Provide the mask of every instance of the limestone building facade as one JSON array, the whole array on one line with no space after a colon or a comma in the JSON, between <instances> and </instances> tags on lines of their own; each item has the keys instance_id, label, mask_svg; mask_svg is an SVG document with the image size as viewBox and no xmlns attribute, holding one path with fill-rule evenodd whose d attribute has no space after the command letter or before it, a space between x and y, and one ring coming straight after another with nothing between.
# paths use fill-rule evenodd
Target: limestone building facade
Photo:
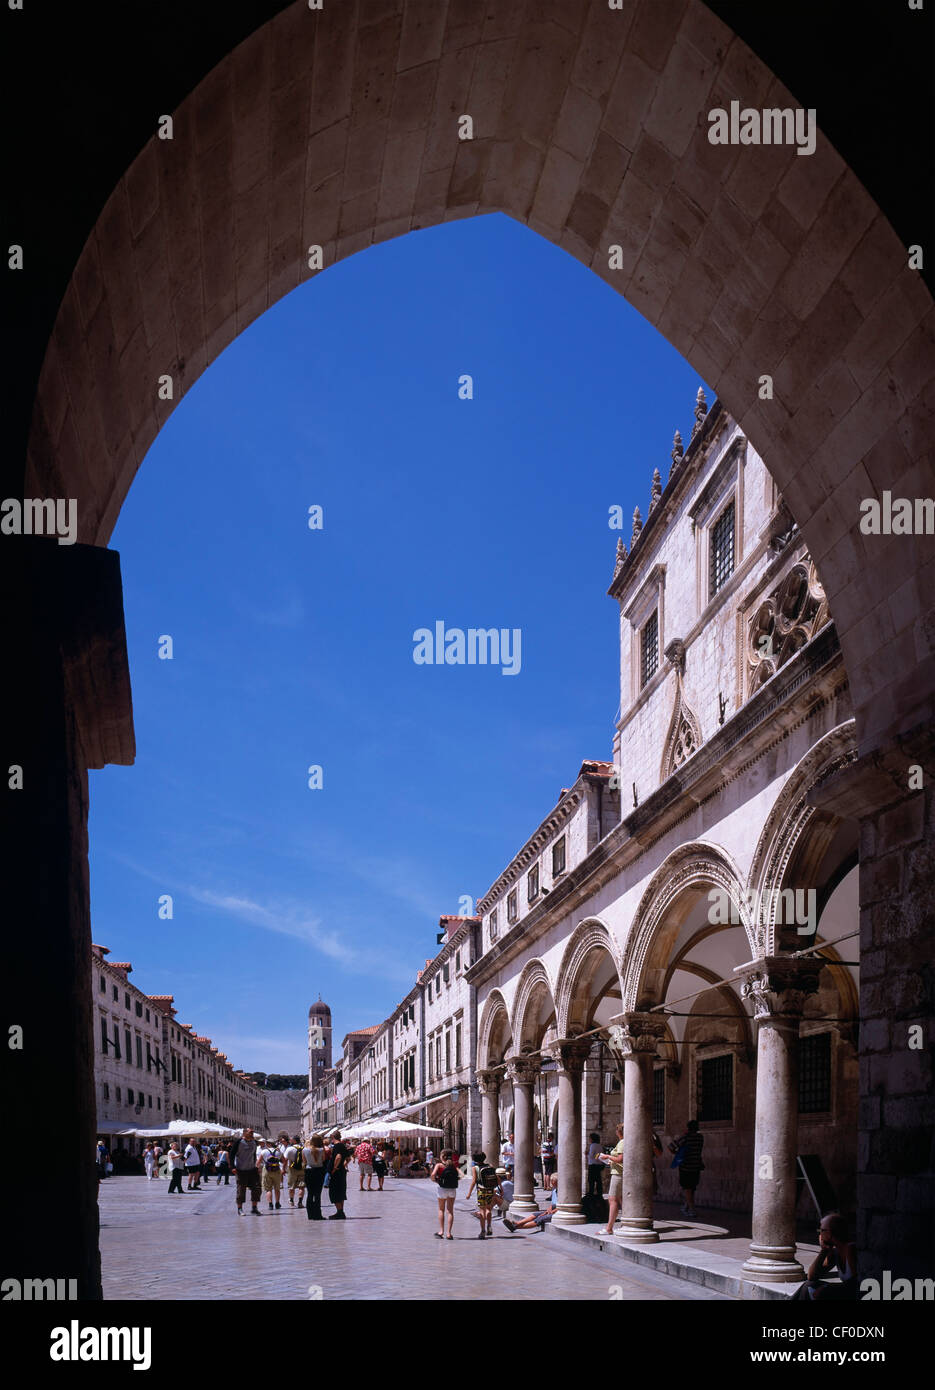
<instances>
[{"instance_id":1,"label":"limestone building facade","mask_svg":"<svg viewBox=\"0 0 935 1390\"><path fill-rule=\"evenodd\" d=\"M655 1241L649 1156L653 1132L674 1139L697 1117L704 1139L703 1205L753 1212L748 1277L778 1281L803 1278L795 1256L797 1155L817 1154L845 1210L856 1205L858 903L856 826L811 804L816 787L856 757L847 679L820 577L765 464L718 401L709 409L700 389L688 446L676 432L666 486L655 471L645 523L637 507L628 544L620 537L609 594L619 607L620 709L610 762L584 762L578 777L479 903L481 953L469 972L479 1012L477 1064L484 1146L489 1151L511 1127L516 1133L516 1207L534 1209L533 1157L545 1128L555 1128L559 1150L559 1222L578 1222L586 1134L596 1125L609 1140L618 1115L624 1123L623 1240ZM677 1175L661 1164L661 1197L677 1198Z\"/></svg>"}]
</instances>

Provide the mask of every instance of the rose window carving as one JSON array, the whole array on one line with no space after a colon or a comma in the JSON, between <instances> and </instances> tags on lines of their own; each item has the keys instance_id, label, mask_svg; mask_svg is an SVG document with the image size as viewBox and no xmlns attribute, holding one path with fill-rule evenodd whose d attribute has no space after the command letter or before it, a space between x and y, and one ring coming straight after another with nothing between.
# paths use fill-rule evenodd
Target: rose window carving
<instances>
[{"instance_id":1,"label":"rose window carving","mask_svg":"<svg viewBox=\"0 0 935 1390\"><path fill-rule=\"evenodd\" d=\"M746 658L748 682L747 695L752 694L814 636L830 619L828 604L815 566L807 555L793 566L775 590L758 608L749 623Z\"/></svg>"}]
</instances>

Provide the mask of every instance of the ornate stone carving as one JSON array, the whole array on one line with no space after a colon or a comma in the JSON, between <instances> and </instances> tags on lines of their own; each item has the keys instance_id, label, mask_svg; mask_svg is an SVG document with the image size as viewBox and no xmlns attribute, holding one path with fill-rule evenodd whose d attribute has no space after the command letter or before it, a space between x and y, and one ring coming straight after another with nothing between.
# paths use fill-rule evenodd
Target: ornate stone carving
<instances>
[{"instance_id":1,"label":"ornate stone carving","mask_svg":"<svg viewBox=\"0 0 935 1390\"><path fill-rule=\"evenodd\" d=\"M515 1084L534 1084L540 1071L540 1060L538 1056L515 1055L506 1059L506 1079Z\"/></svg>"},{"instance_id":2,"label":"ornate stone carving","mask_svg":"<svg viewBox=\"0 0 935 1390\"><path fill-rule=\"evenodd\" d=\"M696 751L703 741L699 721L684 699L683 676L685 665L685 645L682 639L675 639L665 648L665 655L675 673L676 689L673 711L665 744L659 780L664 781Z\"/></svg>"},{"instance_id":3,"label":"ornate stone carving","mask_svg":"<svg viewBox=\"0 0 935 1390\"><path fill-rule=\"evenodd\" d=\"M777 511L772 523L769 547L774 554L778 554L790 544L798 535L798 527L785 501L779 497Z\"/></svg>"},{"instance_id":4,"label":"ornate stone carving","mask_svg":"<svg viewBox=\"0 0 935 1390\"><path fill-rule=\"evenodd\" d=\"M812 957L799 959L778 956L762 958L741 982L741 998L752 1000L755 1019L777 1016L797 1017L801 1015L807 998L818 991L820 973L826 961Z\"/></svg>"},{"instance_id":5,"label":"ornate stone carving","mask_svg":"<svg viewBox=\"0 0 935 1390\"><path fill-rule=\"evenodd\" d=\"M638 540L641 533L643 524L639 507L634 508L631 541L631 550Z\"/></svg>"},{"instance_id":6,"label":"ornate stone carving","mask_svg":"<svg viewBox=\"0 0 935 1390\"><path fill-rule=\"evenodd\" d=\"M633 1013L624 1016L609 1026L608 1031L612 1050L624 1059L640 1053L655 1055L658 1042L665 1036L666 1026L664 1017L659 1014Z\"/></svg>"},{"instance_id":7,"label":"ornate stone carving","mask_svg":"<svg viewBox=\"0 0 935 1390\"><path fill-rule=\"evenodd\" d=\"M619 537L617 542L614 573L613 577L615 581L625 563L628 554L627 549L622 537Z\"/></svg>"},{"instance_id":8,"label":"ornate stone carving","mask_svg":"<svg viewBox=\"0 0 935 1390\"><path fill-rule=\"evenodd\" d=\"M653 473L651 487L650 514L660 500L662 492L662 485L660 472L657 467Z\"/></svg>"},{"instance_id":9,"label":"ornate stone carving","mask_svg":"<svg viewBox=\"0 0 935 1390\"><path fill-rule=\"evenodd\" d=\"M694 409L694 418L695 422L693 426L691 438L694 439L702 427L708 408L705 393L703 387L699 386L696 398L696 403Z\"/></svg>"},{"instance_id":10,"label":"ornate stone carving","mask_svg":"<svg viewBox=\"0 0 935 1390\"><path fill-rule=\"evenodd\" d=\"M822 628L830 619L829 607L815 567L807 553L787 574L749 620L746 655L747 689L748 696L763 684Z\"/></svg>"},{"instance_id":11,"label":"ornate stone carving","mask_svg":"<svg viewBox=\"0 0 935 1390\"><path fill-rule=\"evenodd\" d=\"M562 1071L580 1074L591 1051L592 1044L591 1039L578 1039L572 1038L556 1042L548 1051L550 1058L556 1062Z\"/></svg>"},{"instance_id":12,"label":"ornate stone carving","mask_svg":"<svg viewBox=\"0 0 935 1390\"><path fill-rule=\"evenodd\" d=\"M476 1079L479 1092L483 1095L497 1095L503 1075L503 1068L476 1070Z\"/></svg>"},{"instance_id":13,"label":"ornate stone carving","mask_svg":"<svg viewBox=\"0 0 935 1390\"><path fill-rule=\"evenodd\" d=\"M684 453L682 437L680 432L677 428L674 435L673 446L670 454L671 464L669 476L671 477L678 469L681 463Z\"/></svg>"}]
</instances>

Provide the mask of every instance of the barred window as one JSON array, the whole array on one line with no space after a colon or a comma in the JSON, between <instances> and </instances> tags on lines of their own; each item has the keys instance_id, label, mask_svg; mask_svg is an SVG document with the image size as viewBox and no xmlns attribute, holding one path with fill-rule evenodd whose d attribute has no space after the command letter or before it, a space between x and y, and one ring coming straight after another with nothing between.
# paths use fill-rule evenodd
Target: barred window
<instances>
[{"instance_id":1,"label":"barred window","mask_svg":"<svg viewBox=\"0 0 935 1390\"><path fill-rule=\"evenodd\" d=\"M534 902L539 896L539 867L537 863L530 871L527 876L527 901L530 903Z\"/></svg>"},{"instance_id":2,"label":"barred window","mask_svg":"<svg viewBox=\"0 0 935 1390\"><path fill-rule=\"evenodd\" d=\"M557 877L565 871L566 863L566 842L564 834L553 846L552 851L552 870L553 878Z\"/></svg>"},{"instance_id":3,"label":"barred window","mask_svg":"<svg viewBox=\"0 0 935 1390\"><path fill-rule=\"evenodd\" d=\"M704 1060L700 1063L698 1083L699 1097L698 1116L701 1121L712 1121L731 1120L733 1116L733 1054L726 1055Z\"/></svg>"},{"instance_id":4,"label":"barred window","mask_svg":"<svg viewBox=\"0 0 935 1390\"><path fill-rule=\"evenodd\" d=\"M658 666L658 612L655 610L641 631L641 686L645 686L656 673Z\"/></svg>"},{"instance_id":5,"label":"barred window","mask_svg":"<svg viewBox=\"0 0 935 1390\"><path fill-rule=\"evenodd\" d=\"M710 541L710 597L714 596L732 574L734 567L734 548L735 510L733 500L723 511L711 530Z\"/></svg>"},{"instance_id":6,"label":"barred window","mask_svg":"<svg viewBox=\"0 0 935 1390\"><path fill-rule=\"evenodd\" d=\"M665 1067L656 1067L653 1073L653 1103L652 1122L654 1126L664 1127L665 1123Z\"/></svg>"},{"instance_id":7,"label":"barred window","mask_svg":"<svg viewBox=\"0 0 935 1390\"><path fill-rule=\"evenodd\" d=\"M518 916L517 893L515 889L508 894L507 905L507 919L510 924L515 923Z\"/></svg>"},{"instance_id":8,"label":"barred window","mask_svg":"<svg viewBox=\"0 0 935 1390\"><path fill-rule=\"evenodd\" d=\"M798 1047L798 1112L804 1114L831 1111L831 1032L826 1032L800 1037Z\"/></svg>"}]
</instances>

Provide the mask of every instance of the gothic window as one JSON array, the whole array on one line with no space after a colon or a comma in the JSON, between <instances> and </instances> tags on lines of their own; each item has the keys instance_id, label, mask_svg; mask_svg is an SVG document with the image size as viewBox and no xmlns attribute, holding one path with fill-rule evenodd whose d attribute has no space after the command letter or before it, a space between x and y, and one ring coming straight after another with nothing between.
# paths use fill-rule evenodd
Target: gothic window
<instances>
[{"instance_id":1,"label":"gothic window","mask_svg":"<svg viewBox=\"0 0 935 1390\"><path fill-rule=\"evenodd\" d=\"M658 648L658 610L655 610L642 629L640 637L641 655L641 687L644 687L655 674L658 668L659 653Z\"/></svg>"},{"instance_id":2,"label":"gothic window","mask_svg":"<svg viewBox=\"0 0 935 1390\"><path fill-rule=\"evenodd\" d=\"M713 598L734 571L735 510L733 500L722 512L711 529L710 540L709 575L710 575L709 598Z\"/></svg>"},{"instance_id":3,"label":"gothic window","mask_svg":"<svg viewBox=\"0 0 935 1390\"><path fill-rule=\"evenodd\" d=\"M507 915L508 923L512 924L516 922L518 917L517 896L517 892L514 888L507 897Z\"/></svg>"},{"instance_id":4,"label":"gothic window","mask_svg":"<svg viewBox=\"0 0 935 1390\"><path fill-rule=\"evenodd\" d=\"M814 565L807 554L793 566L779 585L759 607L749 622L746 658L747 674L747 695L751 694L768 680L830 620L828 604Z\"/></svg>"}]
</instances>

